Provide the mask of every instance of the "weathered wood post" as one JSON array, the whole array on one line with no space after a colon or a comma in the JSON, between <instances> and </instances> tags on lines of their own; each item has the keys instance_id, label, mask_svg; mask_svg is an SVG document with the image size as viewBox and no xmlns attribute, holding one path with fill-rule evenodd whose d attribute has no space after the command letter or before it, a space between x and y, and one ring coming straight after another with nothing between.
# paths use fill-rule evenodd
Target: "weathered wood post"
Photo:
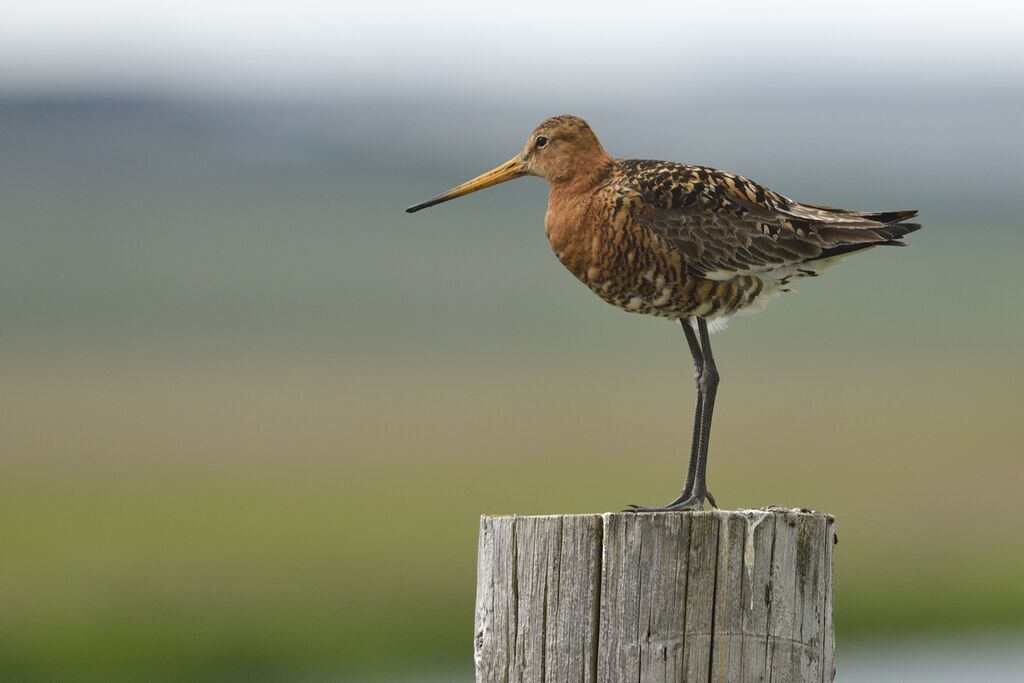
<instances>
[{"instance_id":1,"label":"weathered wood post","mask_svg":"<svg viewBox=\"0 0 1024 683\"><path fill-rule=\"evenodd\" d=\"M834 519L829 515L810 511L776 509L656 514L613 513L584 515L482 517L480 526L474 651L477 683L581 682L585 683L662 682L831 682L834 676L833 579Z\"/></svg>"}]
</instances>

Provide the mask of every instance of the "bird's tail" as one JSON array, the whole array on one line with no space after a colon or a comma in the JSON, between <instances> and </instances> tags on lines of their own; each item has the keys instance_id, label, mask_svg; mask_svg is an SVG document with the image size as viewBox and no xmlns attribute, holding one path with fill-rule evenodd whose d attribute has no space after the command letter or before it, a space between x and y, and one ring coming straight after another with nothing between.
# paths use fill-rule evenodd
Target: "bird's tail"
<instances>
[{"instance_id":1,"label":"bird's tail","mask_svg":"<svg viewBox=\"0 0 1024 683\"><path fill-rule=\"evenodd\" d=\"M851 253L876 246L907 246L901 239L908 234L922 228L921 224L902 222L917 215L917 210L870 212L859 212L814 205L800 205L802 210L815 216L819 224L818 234L832 244L806 263L814 263L816 271L828 267Z\"/></svg>"},{"instance_id":2,"label":"bird's tail","mask_svg":"<svg viewBox=\"0 0 1024 683\"><path fill-rule=\"evenodd\" d=\"M902 237L921 228L920 224L902 222L916 215L918 211L859 212L814 205L796 204L788 208L787 212L804 220L813 220L817 225L816 233L826 245L819 254L777 272L779 286L784 288L794 279L816 276L820 272L836 264L850 254L877 246L907 246Z\"/></svg>"}]
</instances>

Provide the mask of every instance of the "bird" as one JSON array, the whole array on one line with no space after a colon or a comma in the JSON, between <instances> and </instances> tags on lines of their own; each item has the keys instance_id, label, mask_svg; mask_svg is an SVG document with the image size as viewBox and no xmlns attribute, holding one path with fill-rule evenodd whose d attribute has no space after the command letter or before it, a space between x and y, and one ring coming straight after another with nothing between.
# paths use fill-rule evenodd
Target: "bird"
<instances>
[{"instance_id":1,"label":"bird","mask_svg":"<svg viewBox=\"0 0 1024 683\"><path fill-rule=\"evenodd\" d=\"M548 182L548 203L544 228L550 246L559 262L601 299L624 311L678 320L694 362L696 400L686 477L678 497L662 506L629 505L628 512L666 512L703 510L705 503L718 507L707 486L707 462L712 419L720 379L709 336L732 315L760 311L771 298L790 291L795 281L815 276L848 256L876 246L906 246L902 238L922 226L905 221L917 215L916 210L862 212L796 201L742 176L705 166L665 161L613 158L584 119L571 114L548 118L531 132L521 152L501 165L428 200L405 209L409 214L522 176L538 176Z\"/></svg>"}]
</instances>

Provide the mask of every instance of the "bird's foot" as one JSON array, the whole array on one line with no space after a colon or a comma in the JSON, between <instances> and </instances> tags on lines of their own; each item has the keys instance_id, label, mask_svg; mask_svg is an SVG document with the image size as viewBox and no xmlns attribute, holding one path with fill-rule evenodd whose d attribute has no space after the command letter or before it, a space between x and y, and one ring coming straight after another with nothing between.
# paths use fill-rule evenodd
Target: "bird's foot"
<instances>
[{"instance_id":1,"label":"bird's foot","mask_svg":"<svg viewBox=\"0 0 1024 683\"><path fill-rule=\"evenodd\" d=\"M706 492L702 495L694 494L684 497L682 496L671 503L658 507L649 507L635 504L631 504L622 512L664 512L697 511L704 509L704 501L707 500L714 509L719 509L711 492Z\"/></svg>"},{"instance_id":2,"label":"bird's foot","mask_svg":"<svg viewBox=\"0 0 1024 683\"><path fill-rule=\"evenodd\" d=\"M703 510L703 501L695 498L691 498L681 502L658 507L651 507L635 504L631 504L622 512L646 513L669 512L696 511Z\"/></svg>"}]
</instances>

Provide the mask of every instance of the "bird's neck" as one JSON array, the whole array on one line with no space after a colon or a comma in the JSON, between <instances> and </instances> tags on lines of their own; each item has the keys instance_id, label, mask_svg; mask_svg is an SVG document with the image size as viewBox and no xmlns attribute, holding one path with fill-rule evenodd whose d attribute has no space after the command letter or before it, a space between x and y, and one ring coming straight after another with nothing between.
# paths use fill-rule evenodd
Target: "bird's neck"
<instances>
[{"instance_id":1,"label":"bird's neck","mask_svg":"<svg viewBox=\"0 0 1024 683\"><path fill-rule=\"evenodd\" d=\"M586 172L581 172L569 177L549 181L548 207L545 219L545 230L550 244L561 262L574 272L579 250L585 244L589 244L589 240L583 238L588 224L586 218L596 194L613 169L614 160L609 156L606 162L599 166L589 167Z\"/></svg>"},{"instance_id":2,"label":"bird's neck","mask_svg":"<svg viewBox=\"0 0 1024 683\"><path fill-rule=\"evenodd\" d=\"M571 164L566 164L564 171L561 175L547 178L552 193L567 196L587 193L602 183L612 171L615 161L604 149L600 148L587 155L574 158Z\"/></svg>"}]
</instances>

